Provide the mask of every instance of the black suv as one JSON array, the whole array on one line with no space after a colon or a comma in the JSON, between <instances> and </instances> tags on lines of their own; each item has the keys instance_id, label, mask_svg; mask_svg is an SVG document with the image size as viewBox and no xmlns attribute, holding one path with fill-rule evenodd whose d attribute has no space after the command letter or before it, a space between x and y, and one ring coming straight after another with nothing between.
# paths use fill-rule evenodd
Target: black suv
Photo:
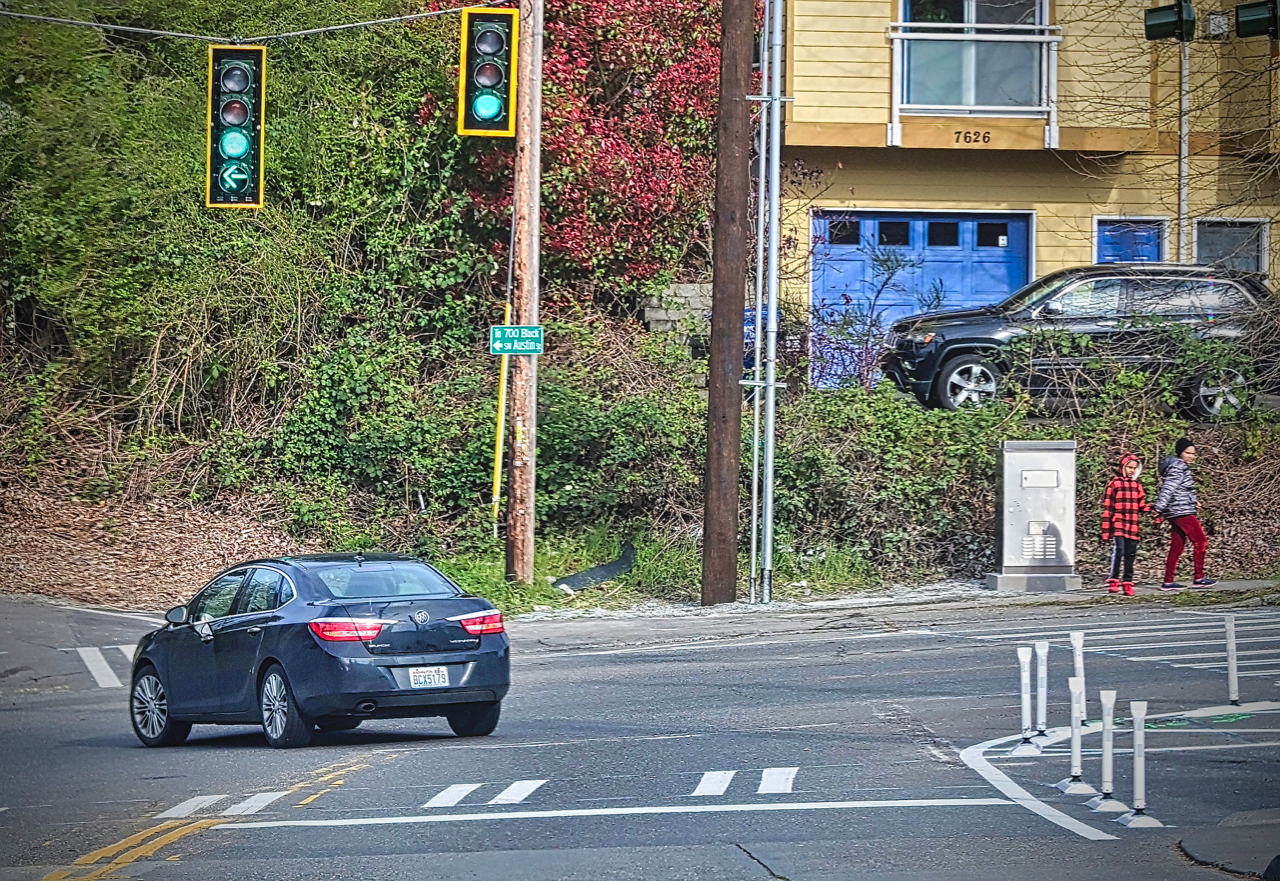
<instances>
[{"instance_id":1,"label":"black suv","mask_svg":"<svg viewBox=\"0 0 1280 881\"><path fill-rule=\"evenodd\" d=\"M1152 366L1171 361L1169 335L1149 333L1160 326L1185 328L1200 339L1238 340L1244 332L1239 317L1274 301L1261 276L1206 266L1143 263L1097 265L1061 270L1036 280L997 305L916 315L892 324L883 369L899 389L912 392L922 404L954 410L967 405L980 405L995 398L1001 378L1016 370L1032 395L1052 397L1061 386L1079 387L1077 380L1095 366L1102 354L1121 362ZM1237 410L1247 404L1246 377L1238 370L1216 366L1189 378L1182 389L1188 409L1205 418L1219 415L1225 406ZM1051 362L1024 347L1020 352L1014 341L1062 331L1068 353L1056 352ZM1073 358L1070 340L1076 344Z\"/></svg>"}]
</instances>

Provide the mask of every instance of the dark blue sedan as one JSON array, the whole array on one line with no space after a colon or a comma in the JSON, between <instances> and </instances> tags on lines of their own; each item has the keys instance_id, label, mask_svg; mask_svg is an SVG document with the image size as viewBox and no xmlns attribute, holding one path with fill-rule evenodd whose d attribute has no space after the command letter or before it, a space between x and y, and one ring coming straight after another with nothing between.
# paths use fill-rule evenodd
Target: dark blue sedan
<instances>
[{"instance_id":1,"label":"dark blue sedan","mask_svg":"<svg viewBox=\"0 0 1280 881\"><path fill-rule=\"evenodd\" d=\"M443 716L458 736L486 736L495 729L510 682L509 644L500 612L484 599L467 594L435 568L407 556L358 554L300 556L248 562L229 568L206 585L190 602L166 613L167 625L143 637L134 660L130 707L135 734L148 746L177 745L185 740L193 724L261 724L268 742L275 747L306 746L315 730L353 730L365 719Z\"/></svg>"}]
</instances>

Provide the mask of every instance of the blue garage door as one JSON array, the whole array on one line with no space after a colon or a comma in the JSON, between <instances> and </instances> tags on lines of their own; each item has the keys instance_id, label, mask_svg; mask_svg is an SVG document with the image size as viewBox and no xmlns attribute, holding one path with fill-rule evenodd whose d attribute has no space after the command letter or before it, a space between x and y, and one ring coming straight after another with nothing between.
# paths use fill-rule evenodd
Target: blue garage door
<instances>
[{"instance_id":1,"label":"blue garage door","mask_svg":"<svg viewBox=\"0 0 1280 881\"><path fill-rule=\"evenodd\" d=\"M846 335L857 327L873 332L886 329L893 321L918 312L993 304L1029 282L1029 216L1024 214L914 214L895 212L824 213L815 217L812 306L814 311L813 362L840 362L839 341L821 330L835 327L834 336ZM838 385L841 368L837 366L813 378L817 385Z\"/></svg>"}]
</instances>

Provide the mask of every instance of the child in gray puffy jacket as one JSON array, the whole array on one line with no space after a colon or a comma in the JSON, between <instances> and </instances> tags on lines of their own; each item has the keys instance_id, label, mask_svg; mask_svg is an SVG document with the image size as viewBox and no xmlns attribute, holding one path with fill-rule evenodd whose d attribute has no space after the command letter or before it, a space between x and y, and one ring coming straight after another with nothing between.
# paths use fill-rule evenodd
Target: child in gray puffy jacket
<instances>
[{"instance_id":1,"label":"child in gray puffy jacket","mask_svg":"<svg viewBox=\"0 0 1280 881\"><path fill-rule=\"evenodd\" d=\"M1194 572L1194 586L1210 587L1218 582L1205 576L1205 561L1207 538L1196 513L1200 509L1190 465L1196 461L1196 448L1189 438L1180 438L1175 445L1175 454L1161 460L1158 470L1163 482L1156 500L1152 507L1157 517L1167 519L1171 527L1169 548L1161 591L1180 591L1184 586L1175 581L1177 567L1186 545L1190 543L1193 550Z\"/></svg>"}]
</instances>

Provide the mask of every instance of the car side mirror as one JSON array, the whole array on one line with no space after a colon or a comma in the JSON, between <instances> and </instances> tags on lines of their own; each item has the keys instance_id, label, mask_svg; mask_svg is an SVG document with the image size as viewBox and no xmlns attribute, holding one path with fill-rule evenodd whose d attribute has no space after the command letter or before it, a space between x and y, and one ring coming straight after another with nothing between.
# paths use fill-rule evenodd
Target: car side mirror
<instances>
[{"instance_id":1,"label":"car side mirror","mask_svg":"<svg viewBox=\"0 0 1280 881\"><path fill-rule=\"evenodd\" d=\"M1040 308L1040 315L1046 317L1057 317L1063 315L1065 310L1061 302L1055 299L1047 302Z\"/></svg>"},{"instance_id":2,"label":"car side mirror","mask_svg":"<svg viewBox=\"0 0 1280 881\"><path fill-rule=\"evenodd\" d=\"M186 623L188 619L188 610L186 606L179 606L171 609L166 613L165 617L168 622L172 624L178 625Z\"/></svg>"}]
</instances>

